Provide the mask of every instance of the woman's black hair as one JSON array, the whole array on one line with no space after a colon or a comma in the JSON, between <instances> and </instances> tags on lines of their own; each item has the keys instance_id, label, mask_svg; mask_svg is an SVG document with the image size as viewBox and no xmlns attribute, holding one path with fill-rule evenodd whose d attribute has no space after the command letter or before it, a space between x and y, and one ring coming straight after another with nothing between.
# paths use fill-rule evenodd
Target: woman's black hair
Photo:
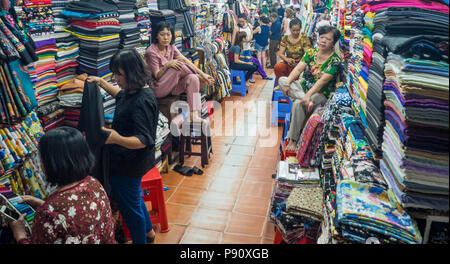
<instances>
[{"instance_id":1,"label":"woman's black hair","mask_svg":"<svg viewBox=\"0 0 450 264\"><path fill-rule=\"evenodd\" d=\"M321 27L317 30L319 35L319 36L323 34L327 34L331 32L333 33L333 35L334 45L340 38L341 34L339 30L335 27L326 25Z\"/></svg>"},{"instance_id":2,"label":"woman's black hair","mask_svg":"<svg viewBox=\"0 0 450 264\"><path fill-rule=\"evenodd\" d=\"M172 38L171 42L170 43L171 45L174 44L175 40L175 35L174 26L168 22L162 21L157 24L154 31L152 31L152 43L156 44L158 43L158 39L157 37L159 33L160 32L165 29L167 29L171 32Z\"/></svg>"},{"instance_id":3,"label":"woman's black hair","mask_svg":"<svg viewBox=\"0 0 450 264\"><path fill-rule=\"evenodd\" d=\"M132 90L138 90L142 88L148 84L150 76L149 70L145 62L140 54L133 48L131 49L126 49L120 50L111 58L109 66L112 73L117 74L121 74L119 70L122 69L125 74L125 76L127 83L127 89L131 91Z\"/></svg>"},{"instance_id":4,"label":"woman's black hair","mask_svg":"<svg viewBox=\"0 0 450 264\"><path fill-rule=\"evenodd\" d=\"M81 180L88 176L95 163L95 158L90 150L88 145L81 132L75 128L63 126L49 131L40 139L39 146L39 150L47 182L52 186L64 186Z\"/></svg>"},{"instance_id":5,"label":"woman's black hair","mask_svg":"<svg viewBox=\"0 0 450 264\"><path fill-rule=\"evenodd\" d=\"M248 36L247 35L246 32L243 31L239 32L238 32L236 36L235 45L239 46L241 49L242 51L243 47L243 39Z\"/></svg>"},{"instance_id":6,"label":"woman's black hair","mask_svg":"<svg viewBox=\"0 0 450 264\"><path fill-rule=\"evenodd\" d=\"M261 22L265 24L269 24L270 22L269 18L267 16L264 16L260 17Z\"/></svg>"},{"instance_id":7,"label":"woman's black hair","mask_svg":"<svg viewBox=\"0 0 450 264\"><path fill-rule=\"evenodd\" d=\"M238 19L241 18L247 20L248 19L247 15L246 15L243 13L242 13L238 15Z\"/></svg>"},{"instance_id":8,"label":"woman's black hair","mask_svg":"<svg viewBox=\"0 0 450 264\"><path fill-rule=\"evenodd\" d=\"M289 24L289 28L291 29L294 27L292 26L299 25L301 30L302 26L302 23L300 19L296 18L295 18L291 20Z\"/></svg>"}]
</instances>

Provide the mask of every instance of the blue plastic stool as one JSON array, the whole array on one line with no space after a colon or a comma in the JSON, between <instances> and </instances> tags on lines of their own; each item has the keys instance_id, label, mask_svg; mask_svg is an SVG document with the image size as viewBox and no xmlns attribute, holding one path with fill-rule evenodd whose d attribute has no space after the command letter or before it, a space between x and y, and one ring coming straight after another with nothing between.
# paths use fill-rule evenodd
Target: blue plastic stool
<instances>
[{"instance_id":1,"label":"blue plastic stool","mask_svg":"<svg viewBox=\"0 0 450 264\"><path fill-rule=\"evenodd\" d=\"M275 90L273 94L273 103L271 119L271 126L275 126L279 123L283 123L285 122L285 118L287 114L290 114L292 106L292 102L290 98L286 96L286 97L283 96L283 92L280 90Z\"/></svg>"},{"instance_id":2,"label":"blue plastic stool","mask_svg":"<svg viewBox=\"0 0 450 264\"><path fill-rule=\"evenodd\" d=\"M232 87L231 92L237 92L241 93L241 96L244 97L246 96L247 90L246 84L245 73L244 71L232 70L231 68L230 75L231 81L231 85ZM239 79L238 81L236 78L237 76Z\"/></svg>"}]
</instances>

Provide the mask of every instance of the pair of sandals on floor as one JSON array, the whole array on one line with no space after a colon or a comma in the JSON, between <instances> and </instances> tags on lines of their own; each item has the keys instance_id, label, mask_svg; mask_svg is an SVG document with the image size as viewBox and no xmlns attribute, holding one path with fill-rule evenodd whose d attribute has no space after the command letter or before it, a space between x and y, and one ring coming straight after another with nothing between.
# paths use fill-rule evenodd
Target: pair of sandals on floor
<instances>
[{"instance_id":1,"label":"pair of sandals on floor","mask_svg":"<svg viewBox=\"0 0 450 264\"><path fill-rule=\"evenodd\" d=\"M195 166L193 167L185 166L181 164L177 164L173 169L175 171L185 176L191 176L194 174L198 175L202 175L203 173L203 171L197 167Z\"/></svg>"}]
</instances>

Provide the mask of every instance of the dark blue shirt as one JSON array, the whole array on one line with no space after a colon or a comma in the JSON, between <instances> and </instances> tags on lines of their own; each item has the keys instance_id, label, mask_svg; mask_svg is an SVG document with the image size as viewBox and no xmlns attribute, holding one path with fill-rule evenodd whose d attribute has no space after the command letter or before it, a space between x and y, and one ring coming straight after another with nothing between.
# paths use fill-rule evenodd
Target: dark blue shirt
<instances>
[{"instance_id":1,"label":"dark blue shirt","mask_svg":"<svg viewBox=\"0 0 450 264\"><path fill-rule=\"evenodd\" d=\"M277 20L276 22L272 23L270 30L272 33L270 39L273 40L281 40L281 23Z\"/></svg>"},{"instance_id":2,"label":"dark blue shirt","mask_svg":"<svg viewBox=\"0 0 450 264\"><path fill-rule=\"evenodd\" d=\"M254 39L255 37L255 42L262 47L264 47L268 45L269 34L270 28L269 30L269 26L265 25L261 25L261 33L257 34L255 34Z\"/></svg>"}]
</instances>

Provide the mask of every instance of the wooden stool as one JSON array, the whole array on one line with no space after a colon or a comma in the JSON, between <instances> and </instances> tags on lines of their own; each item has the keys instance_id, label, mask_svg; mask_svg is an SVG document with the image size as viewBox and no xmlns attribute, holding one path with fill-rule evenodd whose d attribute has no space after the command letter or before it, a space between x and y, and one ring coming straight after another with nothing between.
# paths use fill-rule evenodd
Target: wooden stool
<instances>
[{"instance_id":1,"label":"wooden stool","mask_svg":"<svg viewBox=\"0 0 450 264\"><path fill-rule=\"evenodd\" d=\"M173 103L180 100L180 96L178 96L171 95L161 98L157 98L158 106L160 112L168 119L169 127L170 127L172 119L178 114L176 113L172 114L170 111L170 108L172 104ZM172 146L173 142L172 135L173 134L169 133L169 138L171 146L168 155L168 159L170 165L174 162L172 151Z\"/></svg>"},{"instance_id":2,"label":"wooden stool","mask_svg":"<svg viewBox=\"0 0 450 264\"><path fill-rule=\"evenodd\" d=\"M212 145L210 133L210 127L209 123L204 125L208 126L206 128L208 135L205 135L202 127L202 123L190 123L189 133L181 133L180 138L180 152L179 159L180 165L184 163L184 155L195 156L201 156L201 164L202 168L209 164L210 153L212 153ZM201 152L192 152L192 140L200 140L201 148ZM198 131L199 128L201 133L197 134L193 134ZM194 131L194 128L197 128L197 131Z\"/></svg>"}]
</instances>

